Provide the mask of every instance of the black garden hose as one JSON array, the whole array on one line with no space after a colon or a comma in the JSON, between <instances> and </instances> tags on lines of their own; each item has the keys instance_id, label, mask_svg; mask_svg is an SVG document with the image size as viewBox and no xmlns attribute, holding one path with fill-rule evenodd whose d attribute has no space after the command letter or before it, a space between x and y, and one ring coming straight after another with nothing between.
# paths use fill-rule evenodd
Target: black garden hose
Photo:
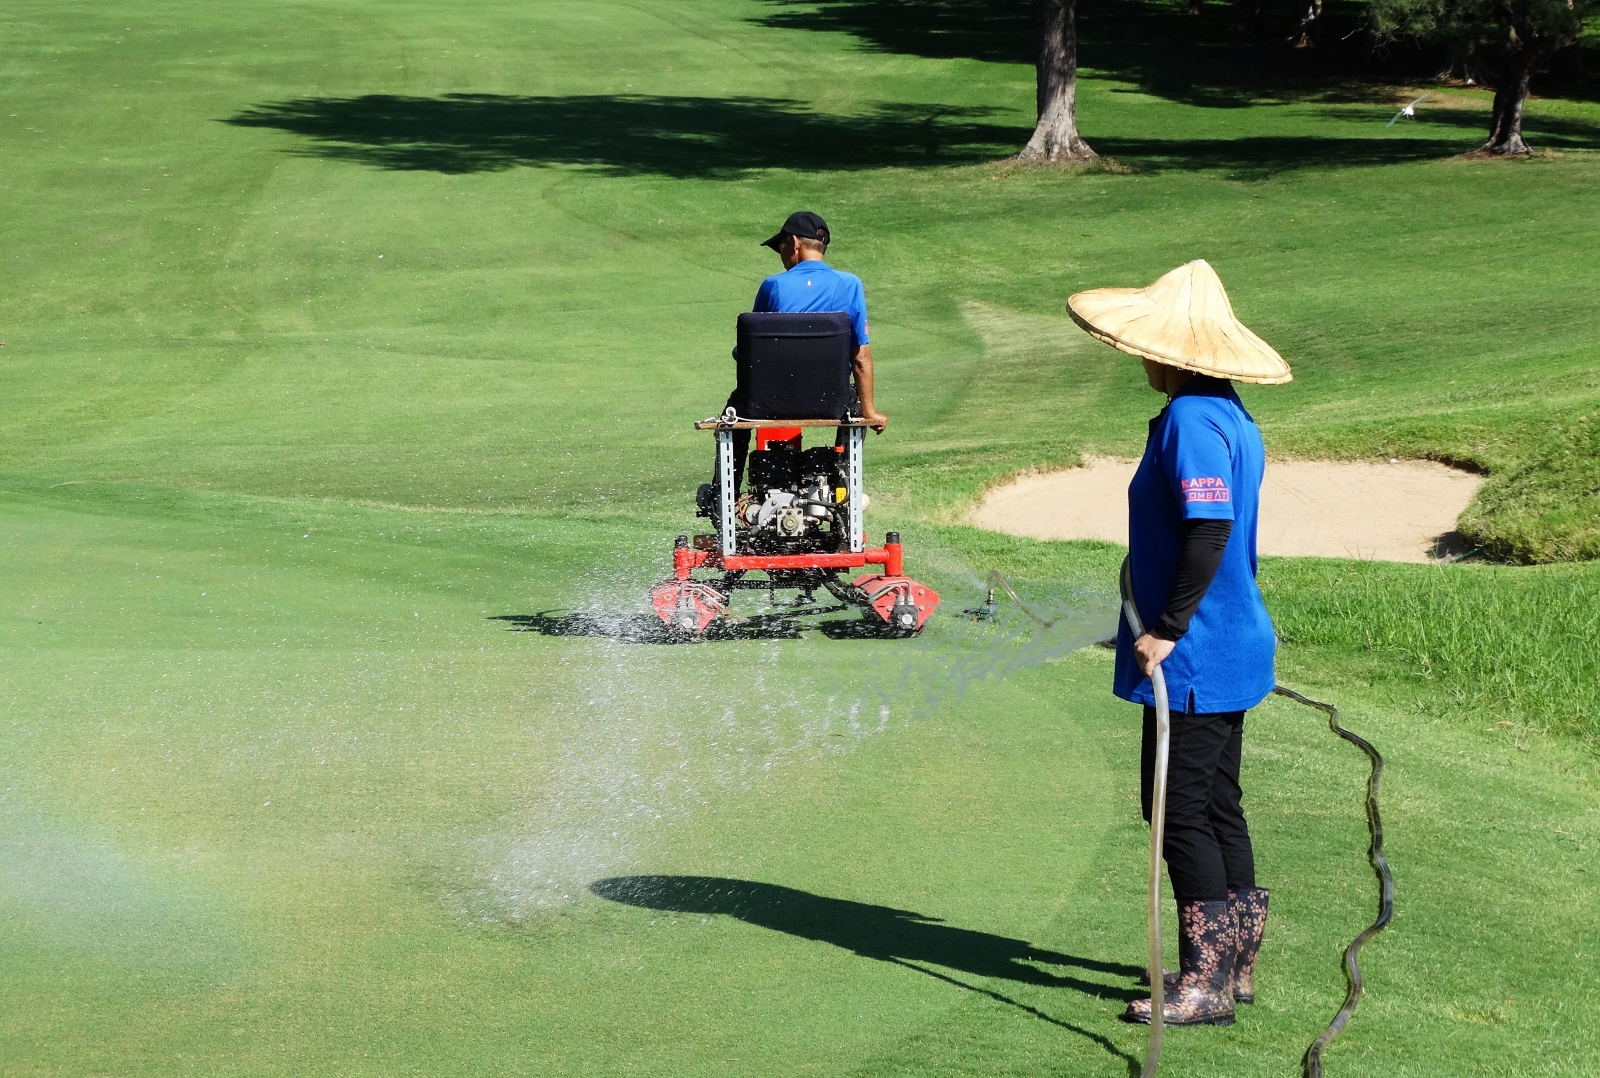
<instances>
[{"instance_id":1,"label":"black garden hose","mask_svg":"<svg viewBox=\"0 0 1600 1078\"><path fill-rule=\"evenodd\" d=\"M1337 708L1333 705L1312 700L1279 684L1272 692L1327 713L1330 729L1341 738L1354 744L1367 755L1371 763L1365 803L1370 838L1368 858L1378 878L1380 889L1379 909L1377 919L1356 937L1344 951L1343 962L1348 985L1345 1001L1331 1022L1308 1048L1303 1058L1303 1078L1322 1078L1322 1051L1342 1031L1353 1015L1364 992L1364 982L1358 959L1359 950L1390 923L1393 914L1394 888L1392 875L1383 851L1383 832L1378 803L1379 788L1383 767L1383 757L1371 743L1341 725Z\"/></svg>"}]
</instances>

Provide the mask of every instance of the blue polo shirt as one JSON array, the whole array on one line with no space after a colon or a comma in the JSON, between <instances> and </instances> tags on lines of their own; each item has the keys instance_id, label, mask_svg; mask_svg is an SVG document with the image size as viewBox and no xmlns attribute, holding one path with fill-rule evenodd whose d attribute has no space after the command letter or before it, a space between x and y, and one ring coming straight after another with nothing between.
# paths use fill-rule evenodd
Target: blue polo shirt
<instances>
[{"instance_id":1,"label":"blue polo shirt","mask_svg":"<svg viewBox=\"0 0 1600 1078\"><path fill-rule=\"evenodd\" d=\"M843 312L850 316L852 324L852 349L869 343L864 289L859 278L852 274L835 270L819 259L798 262L793 268L765 279L758 290L752 309L753 313Z\"/></svg>"},{"instance_id":2,"label":"blue polo shirt","mask_svg":"<svg viewBox=\"0 0 1600 1078\"><path fill-rule=\"evenodd\" d=\"M1232 519L1232 531L1217 572L1185 634L1162 665L1173 712L1212 713L1249 709L1261 701L1274 687L1275 632L1255 581L1258 502L1265 462L1262 436L1229 381L1200 377L1192 379L1151 423L1145 452L1129 488L1129 550L1136 607L1147 628L1162 614L1175 577L1186 519ZM1152 682L1139 671L1126 619L1120 619L1113 693L1124 700L1153 706Z\"/></svg>"}]
</instances>

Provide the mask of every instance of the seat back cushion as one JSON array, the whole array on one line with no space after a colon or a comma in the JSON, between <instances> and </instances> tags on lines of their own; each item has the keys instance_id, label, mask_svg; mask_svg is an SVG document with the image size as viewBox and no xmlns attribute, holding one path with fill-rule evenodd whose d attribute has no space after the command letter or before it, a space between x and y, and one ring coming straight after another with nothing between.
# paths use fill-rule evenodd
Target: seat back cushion
<instances>
[{"instance_id":1,"label":"seat back cushion","mask_svg":"<svg viewBox=\"0 0 1600 1078\"><path fill-rule=\"evenodd\" d=\"M846 313L746 313L739 315L737 326L737 376L736 409L743 419L844 419L856 401L850 382L851 320Z\"/></svg>"}]
</instances>

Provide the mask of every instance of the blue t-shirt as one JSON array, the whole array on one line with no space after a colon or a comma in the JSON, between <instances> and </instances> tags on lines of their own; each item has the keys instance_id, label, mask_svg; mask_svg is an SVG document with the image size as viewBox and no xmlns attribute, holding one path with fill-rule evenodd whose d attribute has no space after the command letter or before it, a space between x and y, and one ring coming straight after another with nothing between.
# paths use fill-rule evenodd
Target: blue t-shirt
<instances>
[{"instance_id":1,"label":"blue t-shirt","mask_svg":"<svg viewBox=\"0 0 1600 1078\"><path fill-rule=\"evenodd\" d=\"M752 309L753 313L843 312L850 316L852 324L852 349L869 343L864 289L859 278L852 274L835 270L819 259L798 262L793 268L765 279L758 290Z\"/></svg>"},{"instance_id":2,"label":"blue t-shirt","mask_svg":"<svg viewBox=\"0 0 1600 1078\"><path fill-rule=\"evenodd\" d=\"M1255 581L1258 501L1265 463L1263 443L1258 429L1228 381L1196 376L1151 423L1144 455L1129 488L1129 552L1136 606L1147 629L1162 614L1177 571L1185 519L1232 519L1233 527L1217 573L1184 634L1162 666L1173 712L1212 713L1245 710L1258 704L1274 687L1275 632ZM1148 705L1155 703L1151 682L1138 668L1126 619L1119 619L1114 690L1119 698Z\"/></svg>"}]
</instances>

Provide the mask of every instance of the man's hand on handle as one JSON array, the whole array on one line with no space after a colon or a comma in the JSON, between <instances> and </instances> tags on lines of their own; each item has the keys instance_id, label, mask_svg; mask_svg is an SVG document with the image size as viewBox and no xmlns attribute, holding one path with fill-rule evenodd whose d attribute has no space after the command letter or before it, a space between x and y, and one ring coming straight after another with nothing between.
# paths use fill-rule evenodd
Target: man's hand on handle
<instances>
[{"instance_id":1,"label":"man's hand on handle","mask_svg":"<svg viewBox=\"0 0 1600 1078\"><path fill-rule=\"evenodd\" d=\"M1135 656L1141 670L1146 677L1152 676L1154 669L1169 656L1175 647L1175 642L1159 638L1147 633L1135 640L1134 647Z\"/></svg>"},{"instance_id":2,"label":"man's hand on handle","mask_svg":"<svg viewBox=\"0 0 1600 1078\"><path fill-rule=\"evenodd\" d=\"M864 407L864 417L871 429L880 434L884 432L888 422L887 416L873 409Z\"/></svg>"}]
</instances>

